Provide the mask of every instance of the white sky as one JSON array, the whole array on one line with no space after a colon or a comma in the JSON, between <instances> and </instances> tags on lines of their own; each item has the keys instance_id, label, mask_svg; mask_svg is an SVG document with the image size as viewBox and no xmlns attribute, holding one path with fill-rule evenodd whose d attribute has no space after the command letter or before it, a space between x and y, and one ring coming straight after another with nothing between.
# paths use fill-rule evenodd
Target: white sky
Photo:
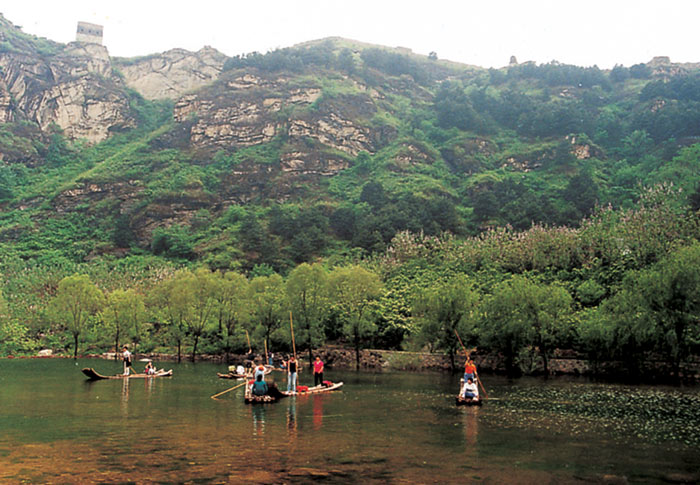
<instances>
[{"instance_id":1,"label":"white sky","mask_svg":"<svg viewBox=\"0 0 700 485\"><path fill-rule=\"evenodd\" d=\"M659 55L669 56L673 62L700 62L699 39L700 2L696 0L591 0L574 2L562 0L435 0L418 2L409 0L286 0L170 0L0 0L0 12L26 33L65 43L74 40L78 20L104 25L104 44L112 56L134 57L180 48L196 51L207 44L230 56L257 51L262 52L324 37L337 36L392 47L408 47L420 55L435 51L439 58L486 67L506 66L512 54L521 62L529 60L544 63L555 60L563 63L604 68L646 62Z\"/></svg>"}]
</instances>

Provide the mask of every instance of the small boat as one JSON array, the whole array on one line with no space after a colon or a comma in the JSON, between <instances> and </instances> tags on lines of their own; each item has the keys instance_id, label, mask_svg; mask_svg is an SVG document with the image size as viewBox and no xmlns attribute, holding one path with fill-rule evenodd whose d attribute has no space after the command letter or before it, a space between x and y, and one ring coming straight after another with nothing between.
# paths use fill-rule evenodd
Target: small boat
<instances>
[{"instance_id":1,"label":"small boat","mask_svg":"<svg viewBox=\"0 0 700 485\"><path fill-rule=\"evenodd\" d=\"M216 372L218 377L224 379L231 379L242 380L246 378L251 378L252 374L251 375L247 374L240 374L233 372L229 372L225 374ZM271 366L265 365L265 369L264 376L269 374L275 369Z\"/></svg>"},{"instance_id":2,"label":"small boat","mask_svg":"<svg viewBox=\"0 0 700 485\"><path fill-rule=\"evenodd\" d=\"M464 379L460 379L460 387L458 393L456 397L456 406L482 406L482 400L480 395L477 391L477 397L470 397L464 398L461 394L464 383Z\"/></svg>"},{"instance_id":3,"label":"small boat","mask_svg":"<svg viewBox=\"0 0 700 485\"><path fill-rule=\"evenodd\" d=\"M456 398L456 405L459 406L481 406L482 402L481 398L462 398L459 394Z\"/></svg>"},{"instance_id":4,"label":"small boat","mask_svg":"<svg viewBox=\"0 0 700 485\"><path fill-rule=\"evenodd\" d=\"M246 378L246 375L244 374L229 373L225 374L217 372L217 376L220 378L225 379L231 379L242 380Z\"/></svg>"},{"instance_id":5,"label":"small boat","mask_svg":"<svg viewBox=\"0 0 700 485\"><path fill-rule=\"evenodd\" d=\"M252 381L246 384L244 396L244 400L246 404L267 403L273 403L277 401L282 398L287 397L285 393L281 392L274 384L269 385L268 394L261 396L256 395L252 394Z\"/></svg>"},{"instance_id":6,"label":"small boat","mask_svg":"<svg viewBox=\"0 0 700 485\"><path fill-rule=\"evenodd\" d=\"M83 368L82 371L88 378L90 380L117 379L151 378L156 377L169 377L173 375L172 369L168 370L167 371L163 369L159 370L154 374L141 374L133 373L128 375L118 374L110 376L105 376L98 373L92 368Z\"/></svg>"},{"instance_id":7,"label":"small boat","mask_svg":"<svg viewBox=\"0 0 700 485\"><path fill-rule=\"evenodd\" d=\"M339 389L343 386L343 382L338 383L334 383L329 386L327 385L321 385L307 388L306 390L299 390L299 386L297 392L289 391L280 391L275 387L270 388L269 394L262 396L256 396L252 394L250 386L246 384L245 399L245 404L262 403L271 403L276 402L280 399L286 397L308 395L334 391Z\"/></svg>"},{"instance_id":8,"label":"small boat","mask_svg":"<svg viewBox=\"0 0 700 485\"><path fill-rule=\"evenodd\" d=\"M336 383L331 383L331 385L320 385L312 387L305 389L298 389L302 386L297 386L297 392L289 391L282 391L282 394L289 396L298 396L310 394L314 394L334 391L339 389L343 386L343 382Z\"/></svg>"}]
</instances>

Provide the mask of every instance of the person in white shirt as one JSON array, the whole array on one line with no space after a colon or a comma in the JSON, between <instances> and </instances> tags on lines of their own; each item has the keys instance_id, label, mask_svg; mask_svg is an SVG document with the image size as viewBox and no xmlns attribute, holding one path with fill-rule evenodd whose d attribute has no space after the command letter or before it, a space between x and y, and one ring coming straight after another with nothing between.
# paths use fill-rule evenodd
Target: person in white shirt
<instances>
[{"instance_id":1,"label":"person in white shirt","mask_svg":"<svg viewBox=\"0 0 700 485\"><path fill-rule=\"evenodd\" d=\"M479 392L477 386L471 378L468 378L463 387L461 393L462 398L469 399L478 400L479 396Z\"/></svg>"},{"instance_id":2,"label":"person in white shirt","mask_svg":"<svg viewBox=\"0 0 700 485\"><path fill-rule=\"evenodd\" d=\"M130 373L130 369L132 365L132 355L129 351L127 345L124 345L123 350L123 354L122 354L124 365L124 376L128 376Z\"/></svg>"}]
</instances>

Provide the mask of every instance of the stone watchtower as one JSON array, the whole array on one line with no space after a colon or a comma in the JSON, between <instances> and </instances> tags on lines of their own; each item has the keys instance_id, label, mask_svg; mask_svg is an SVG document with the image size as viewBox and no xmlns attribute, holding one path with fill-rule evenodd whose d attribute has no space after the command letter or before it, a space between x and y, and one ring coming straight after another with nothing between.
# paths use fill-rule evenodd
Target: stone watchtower
<instances>
[{"instance_id":1,"label":"stone watchtower","mask_svg":"<svg viewBox=\"0 0 700 485\"><path fill-rule=\"evenodd\" d=\"M95 24L84 22L78 22L76 36L76 41L78 42L93 43L97 44L102 45L103 33L103 26Z\"/></svg>"}]
</instances>

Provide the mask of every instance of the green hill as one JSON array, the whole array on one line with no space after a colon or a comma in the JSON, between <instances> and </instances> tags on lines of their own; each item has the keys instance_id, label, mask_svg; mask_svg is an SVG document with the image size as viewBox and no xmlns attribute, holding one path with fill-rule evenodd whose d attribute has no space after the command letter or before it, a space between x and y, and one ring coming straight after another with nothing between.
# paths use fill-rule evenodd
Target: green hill
<instances>
[{"instance_id":1,"label":"green hill","mask_svg":"<svg viewBox=\"0 0 700 485\"><path fill-rule=\"evenodd\" d=\"M415 270L412 261L395 274L386 266L402 241L458 241L438 256L431 253L418 258L430 267L417 278L444 277L453 257L466 274L494 268L505 273L540 271L550 280L566 281L572 293L588 278L599 279L603 294L578 298L581 305L595 304L623 279L623 272L660 261L673 245L645 254L613 276L599 243L567 240L593 252L552 262L553 249L519 247L514 260L480 246L498 237L524 240L542 233L549 242L581 226L576 239L602 220L601 206L618 210L615 224L644 206L639 201L646 188L663 184L683 190L673 204L698 210L700 170L700 69L658 58L649 63L604 70L560 64L515 63L502 69L484 69L345 39L330 38L272 51L228 58L210 48L195 53L179 50L138 59L111 59L103 46L75 43L63 45L26 35L5 19L0 19L0 253L3 257L6 293L16 285L22 268L34 275L21 291L40 302L55 294L58 277L78 271L99 274L106 288L122 287L119 278L132 278L135 285L182 265L240 271L251 276L276 272L285 275L303 262L325 261L329 265L361 261L375 265L395 291L402 287L394 277ZM388 319L400 335L385 334L385 345L396 345L410 329L403 310ZM684 226L682 241L697 237ZM482 281L485 290L503 277ZM486 257L463 245L490 251ZM542 249L544 261L529 258Z\"/></svg>"}]
</instances>

